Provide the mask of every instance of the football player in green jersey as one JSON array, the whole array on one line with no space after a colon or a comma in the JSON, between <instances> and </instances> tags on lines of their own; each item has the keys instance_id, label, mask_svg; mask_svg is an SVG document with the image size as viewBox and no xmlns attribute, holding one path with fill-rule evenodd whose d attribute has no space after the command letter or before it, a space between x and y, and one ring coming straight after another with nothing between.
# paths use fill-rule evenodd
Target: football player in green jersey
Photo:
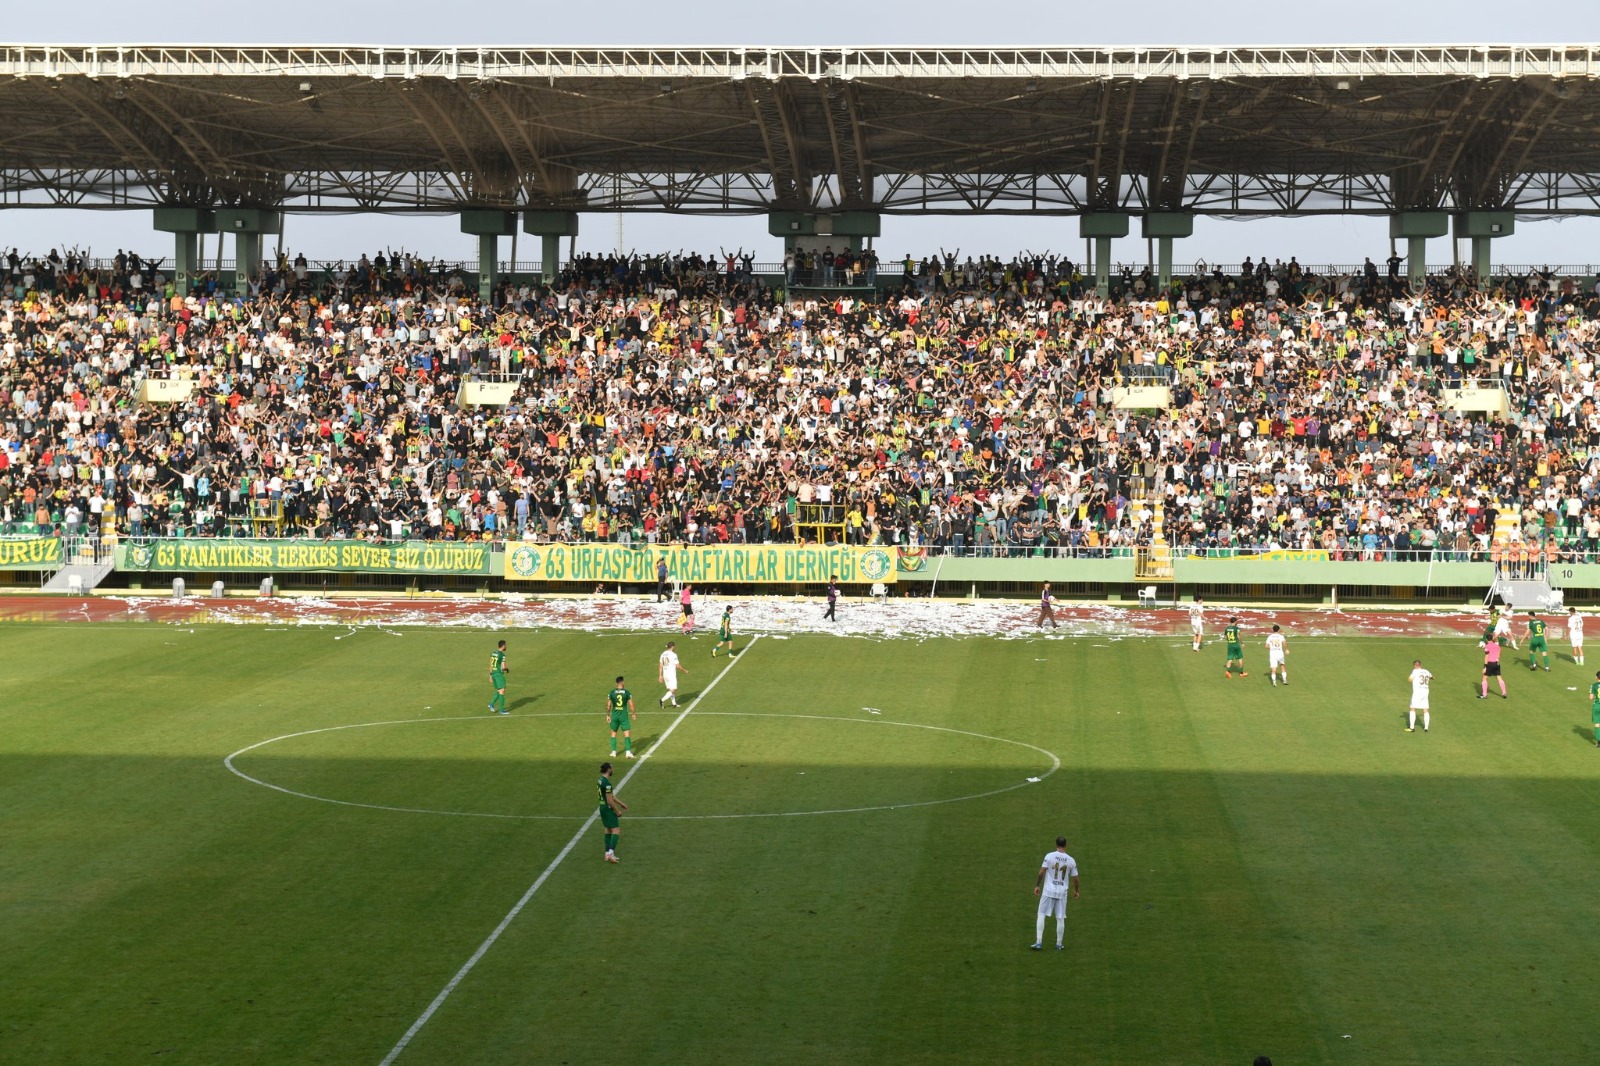
<instances>
[{"instance_id":1,"label":"football player in green jersey","mask_svg":"<svg viewBox=\"0 0 1600 1066\"><path fill-rule=\"evenodd\" d=\"M1600 748L1600 672L1597 672L1595 683L1591 684L1589 691L1591 702L1591 714L1597 748Z\"/></svg>"},{"instance_id":2,"label":"football player in green jersey","mask_svg":"<svg viewBox=\"0 0 1600 1066\"><path fill-rule=\"evenodd\" d=\"M489 712L504 715L509 713L506 704L507 670L506 661L506 640L499 640L496 650L491 653L490 678L494 694L488 706Z\"/></svg>"},{"instance_id":3,"label":"football player in green jersey","mask_svg":"<svg viewBox=\"0 0 1600 1066\"><path fill-rule=\"evenodd\" d=\"M731 615L732 606L725 606L719 625L718 636L718 641L714 646L711 653L712 657L716 657L719 649L726 647L730 656L734 654L732 643L733 637Z\"/></svg>"},{"instance_id":4,"label":"football player in green jersey","mask_svg":"<svg viewBox=\"0 0 1600 1066\"><path fill-rule=\"evenodd\" d=\"M1229 623L1224 632L1224 636L1226 647L1226 661L1225 668L1228 678L1232 679L1234 675L1233 668L1237 663L1240 677L1249 677L1248 673L1243 668L1243 658L1242 641L1237 616L1229 618Z\"/></svg>"},{"instance_id":5,"label":"football player in green jersey","mask_svg":"<svg viewBox=\"0 0 1600 1066\"><path fill-rule=\"evenodd\" d=\"M1536 669L1535 660L1535 655L1543 655L1543 668L1546 672L1550 671L1546 634L1546 622L1538 617L1536 613L1530 612L1528 623L1529 646L1530 654L1528 663L1530 670Z\"/></svg>"},{"instance_id":6,"label":"football player in green jersey","mask_svg":"<svg viewBox=\"0 0 1600 1066\"><path fill-rule=\"evenodd\" d=\"M634 759L631 742L631 717L636 713L633 698L630 691L624 687L624 677L618 675L613 689L608 693L607 708L607 716L610 732L610 754L614 757L617 753L617 738L619 731L624 738L625 758Z\"/></svg>"},{"instance_id":7,"label":"football player in green jersey","mask_svg":"<svg viewBox=\"0 0 1600 1066\"><path fill-rule=\"evenodd\" d=\"M605 847L604 860L615 864L621 862L615 853L620 840L620 814L628 809L626 804L616 797L610 777L613 768L610 762L601 764L598 782L599 802L599 813L605 832Z\"/></svg>"}]
</instances>

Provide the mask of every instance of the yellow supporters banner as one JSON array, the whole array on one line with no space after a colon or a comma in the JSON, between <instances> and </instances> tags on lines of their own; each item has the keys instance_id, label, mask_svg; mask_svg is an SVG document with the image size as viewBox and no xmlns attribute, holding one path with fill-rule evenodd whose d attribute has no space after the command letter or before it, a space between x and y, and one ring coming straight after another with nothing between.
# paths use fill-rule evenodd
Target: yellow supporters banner
<instances>
[{"instance_id":1,"label":"yellow supporters banner","mask_svg":"<svg viewBox=\"0 0 1600 1066\"><path fill-rule=\"evenodd\" d=\"M597 582L645 584L657 581L658 561L666 561L670 581L699 584L782 584L825 583L834 576L843 584L893 583L898 579L890 548L804 545L627 546L607 543L569 544L510 542L505 548L505 577L512 580Z\"/></svg>"},{"instance_id":2,"label":"yellow supporters banner","mask_svg":"<svg viewBox=\"0 0 1600 1066\"><path fill-rule=\"evenodd\" d=\"M63 557L61 540L53 537L21 537L17 538L0 538L0 569L49 569L61 565Z\"/></svg>"},{"instance_id":3,"label":"yellow supporters banner","mask_svg":"<svg viewBox=\"0 0 1600 1066\"><path fill-rule=\"evenodd\" d=\"M1330 557L1328 550L1316 549L1273 549L1254 553L1239 552L1229 558L1235 561L1272 561L1328 562Z\"/></svg>"}]
</instances>

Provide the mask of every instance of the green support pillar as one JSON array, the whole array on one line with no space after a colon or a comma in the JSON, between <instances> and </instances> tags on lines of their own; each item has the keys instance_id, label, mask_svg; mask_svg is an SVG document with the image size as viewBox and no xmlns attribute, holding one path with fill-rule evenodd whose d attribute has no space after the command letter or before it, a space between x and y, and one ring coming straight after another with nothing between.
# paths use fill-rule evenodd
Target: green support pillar
<instances>
[{"instance_id":1,"label":"green support pillar","mask_svg":"<svg viewBox=\"0 0 1600 1066\"><path fill-rule=\"evenodd\" d=\"M1111 244L1112 238L1108 236L1096 236L1094 240L1095 272L1095 291L1102 298L1109 295L1109 273Z\"/></svg>"},{"instance_id":2,"label":"green support pillar","mask_svg":"<svg viewBox=\"0 0 1600 1066\"><path fill-rule=\"evenodd\" d=\"M236 234L235 276L234 288L237 295L246 295L249 291L249 281L258 275L261 267L261 237L259 233L241 231Z\"/></svg>"},{"instance_id":3,"label":"green support pillar","mask_svg":"<svg viewBox=\"0 0 1600 1066\"><path fill-rule=\"evenodd\" d=\"M499 279L497 258L499 236L491 234L478 234L478 257L479 299L486 303L490 301Z\"/></svg>"},{"instance_id":4,"label":"green support pillar","mask_svg":"<svg viewBox=\"0 0 1600 1066\"><path fill-rule=\"evenodd\" d=\"M498 238L515 232L515 216L513 212L493 209L465 209L460 214L460 228L462 233L478 237L478 290L480 299L486 303L490 301L498 281Z\"/></svg>"},{"instance_id":5,"label":"green support pillar","mask_svg":"<svg viewBox=\"0 0 1600 1066\"><path fill-rule=\"evenodd\" d=\"M193 287L195 275L201 271L198 254L198 234L216 232L216 215L208 209L184 207L161 207L154 210L153 226L157 231L173 233L175 240L175 250L172 280L175 293L186 294Z\"/></svg>"},{"instance_id":6,"label":"green support pillar","mask_svg":"<svg viewBox=\"0 0 1600 1066\"><path fill-rule=\"evenodd\" d=\"M1492 271L1491 237L1475 236L1470 239L1471 263L1479 290L1488 289Z\"/></svg>"},{"instance_id":7,"label":"green support pillar","mask_svg":"<svg viewBox=\"0 0 1600 1066\"><path fill-rule=\"evenodd\" d=\"M1445 236L1449 230L1449 219L1447 213L1436 211L1406 211L1390 217L1390 239L1406 238L1407 242L1407 272L1408 284L1413 294L1422 292L1426 284L1426 242L1428 238Z\"/></svg>"},{"instance_id":8,"label":"green support pillar","mask_svg":"<svg viewBox=\"0 0 1600 1066\"><path fill-rule=\"evenodd\" d=\"M522 221L523 231L541 238L541 278L547 284L554 280L559 271L561 237L577 237L579 230L579 217L576 211L554 210L529 210L524 212Z\"/></svg>"},{"instance_id":9,"label":"green support pillar","mask_svg":"<svg viewBox=\"0 0 1600 1066\"><path fill-rule=\"evenodd\" d=\"M247 295L249 280L259 272L261 261L261 236L281 232L282 214L274 210L258 208L226 208L216 211L217 226L219 233L232 233L236 239L236 250L232 289L235 295Z\"/></svg>"},{"instance_id":10,"label":"green support pillar","mask_svg":"<svg viewBox=\"0 0 1600 1066\"><path fill-rule=\"evenodd\" d=\"M181 295L188 293L193 285L193 280L198 268L198 232L176 232L175 237L175 251L173 275L173 284L175 292Z\"/></svg>"},{"instance_id":11,"label":"green support pillar","mask_svg":"<svg viewBox=\"0 0 1600 1066\"><path fill-rule=\"evenodd\" d=\"M1407 238L1407 278L1409 290L1414 293L1420 293L1425 288L1427 271L1426 250L1427 238L1422 236L1412 236Z\"/></svg>"},{"instance_id":12,"label":"green support pillar","mask_svg":"<svg viewBox=\"0 0 1600 1066\"><path fill-rule=\"evenodd\" d=\"M1158 284L1164 293L1171 286L1173 239L1193 236L1194 215L1181 212L1153 212L1141 217L1141 233L1146 239L1156 238L1158 250Z\"/></svg>"},{"instance_id":13,"label":"green support pillar","mask_svg":"<svg viewBox=\"0 0 1600 1066\"><path fill-rule=\"evenodd\" d=\"M1492 272L1491 253L1491 243L1494 238L1512 235L1515 227L1515 215L1509 211L1468 211L1455 216L1455 235L1457 239L1470 238L1472 262L1479 289L1488 289Z\"/></svg>"},{"instance_id":14,"label":"green support pillar","mask_svg":"<svg viewBox=\"0 0 1600 1066\"><path fill-rule=\"evenodd\" d=\"M1096 292L1103 297L1109 294L1109 276L1111 241L1116 238L1127 237L1130 226L1130 216L1124 213L1112 212L1096 212L1080 216L1080 237L1094 239L1094 261Z\"/></svg>"},{"instance_id":15,"label":"green support pillar","mask_svg":"<svg viewBox=\"0 0 1600 1066\"><path fill-rule=\"evenodd\" d=\"M541 234L541 279L548 284L554 281L559 271L561 236L554 234Z\"/></svg>"}]
</instances>

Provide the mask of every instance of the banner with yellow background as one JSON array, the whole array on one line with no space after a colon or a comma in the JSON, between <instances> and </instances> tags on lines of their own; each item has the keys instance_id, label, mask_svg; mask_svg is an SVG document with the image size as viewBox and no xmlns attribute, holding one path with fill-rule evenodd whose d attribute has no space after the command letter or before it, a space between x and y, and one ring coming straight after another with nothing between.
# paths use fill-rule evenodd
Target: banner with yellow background
<instances>
[{"instance_id":1,"label":"banner with yellow background","mask_svg":"<svg viewBox=\"0 0 1600 1066\"><path fill-rule=\"evenodd\" d=\"M657 560L666 560L670 581L697 584L824 584L834 576L843 584L893 583L898 579L890 548L810 545L703 545L683 546L509 542L505 551L505 577L512 580L593 582L646 584L657 581Z\"/></svg>"},{"instance_id":2,"label":"banner with yellow background","mask_svg":"<svg viewBox=\"0 0 1600 1066\"><path fill-rule=\"evenodd\" d=\"M52 569L60 566L63 560L62 543L58 538L30 537L7 538L0 538L0 570Z\"/></svg>"}]
</instances>

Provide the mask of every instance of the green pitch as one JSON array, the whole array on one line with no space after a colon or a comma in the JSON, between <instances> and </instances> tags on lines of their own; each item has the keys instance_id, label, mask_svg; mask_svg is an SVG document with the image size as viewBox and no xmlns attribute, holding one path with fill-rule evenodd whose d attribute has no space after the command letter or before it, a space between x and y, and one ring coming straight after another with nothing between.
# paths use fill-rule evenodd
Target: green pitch
<instances>
[{"instance_id":1,"label":"green pitch","mask_svg":"<svg viewBox=\"0 0 1600 1066\"><path fill-rule=\"evenodd\" d=\"M825 637L761 640L733 661L709 658L713 636L683 641L683 705L719 682L626 783L620 867L604 864L598 824L558 859L594 807L596 770L607 750L604 695L621 672L639 700L634 745L644 752L678 716L656 708L655 662L665 635L84 625L0 629L0 1059L22 1063L380 1063L543 872L547 880L396 1059L399 1064L1040 1062L1153 1063L1477 1063L1596 1061L1600 1047L1588 1010L1600 969L1592 916L1600 858L1600 754L1590 740L1586 674L1562 656L1549 675L1507 667L1511 701L1475 699L1479 654L1472 640L1296 640L1289 689L1270 688L1259 642L1249 645L1250 679L1224 680L1220 645L1193 655L1186 640L862 641ZM1082 867L1083 897L1069 905L1067 951L1032 953L1035 872L1059 833ZM1435 672L1432 734L1403 732L1413 657ZM510 639L509 718L488 715L487 655L500 635Z\"/></svg>"}]
</instances>

